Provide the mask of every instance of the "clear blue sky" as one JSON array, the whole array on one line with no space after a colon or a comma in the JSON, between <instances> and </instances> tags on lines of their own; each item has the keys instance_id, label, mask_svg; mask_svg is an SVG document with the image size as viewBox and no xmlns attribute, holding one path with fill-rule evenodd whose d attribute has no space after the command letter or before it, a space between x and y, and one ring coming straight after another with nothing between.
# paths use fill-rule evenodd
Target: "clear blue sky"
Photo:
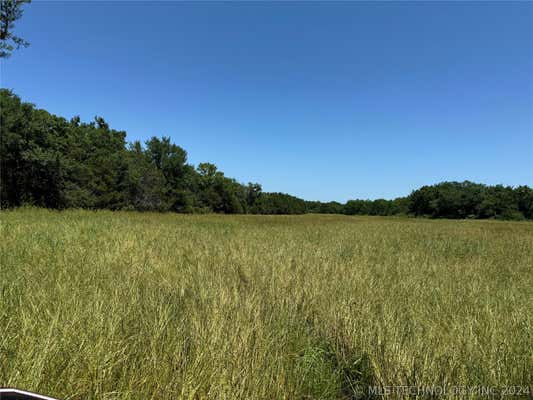
<instances>
[{"instance_id":1,"label":"clear blue sky","mask_svg":"<svg viewBox=\"0 0 533 400\"><path fill-rule=\"evenodd\" d=\"M242 182L260 182L266 191L282 191L308 199L345 201L350 198L391 198L409 193L413 188L446 180L471 180L490 184L533 185L533 2L399 3L287 3L69 2L33 1L14 30L32 43L2 64L2 86L12 89L26 101L68 118L79 114L85 121L101 114L114 128L127 131L129 141L165 135L188 151L190 163L213 162L228 175Z\"/></svg>"}]
</instances>

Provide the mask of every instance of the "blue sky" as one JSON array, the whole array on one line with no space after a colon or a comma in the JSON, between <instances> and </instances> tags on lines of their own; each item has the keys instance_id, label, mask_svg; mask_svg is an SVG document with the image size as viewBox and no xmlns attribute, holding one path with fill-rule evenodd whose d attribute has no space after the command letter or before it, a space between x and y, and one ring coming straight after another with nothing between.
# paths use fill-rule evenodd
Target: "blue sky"
<instances>
[{"instance_id":1,"label":"blue sky","mask_svg":"<svg viewBox=\"0 0 533 400\"><path fill-rule=\"evenodd\" d=\"M32 45L17 52L2 65L2 87L11 88L26 101L68 118L78 114L86 121L100 114L116 129L126 130L128 141L166 135L188 151L190 163L213 162L226 174L243 182L260 182L266 191L282 191L307 199L344 201L351 198L391 198L408 194L413 188L446 180L471 180L490 184L533 185L533 2L456 2L292 3L258 2L253 3L105 2L33 1L14 30Z\"/></svg>"}]
</instances>

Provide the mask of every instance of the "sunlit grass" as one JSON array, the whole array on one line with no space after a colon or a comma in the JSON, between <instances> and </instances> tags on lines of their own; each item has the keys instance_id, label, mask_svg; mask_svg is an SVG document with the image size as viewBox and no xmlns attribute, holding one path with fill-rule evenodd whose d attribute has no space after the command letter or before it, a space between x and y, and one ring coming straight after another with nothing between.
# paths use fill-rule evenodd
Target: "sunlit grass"
<instances>
[{"instance_id":1,"label":"sunlit grass","mask_svg":"<svg viewBox=\"0 0 533 400\"><path fill-rule=\"evenodd\" d=\"M533 223L523 222L457 221L331 216L234 216L72 211L60 212L29 209L1 213L0 271L0 386L14 386L67 399L318 399L355 398L356 391L369 385L526 385L533 381L532 325L533 283Z\"/></svg>"}]
</instances>

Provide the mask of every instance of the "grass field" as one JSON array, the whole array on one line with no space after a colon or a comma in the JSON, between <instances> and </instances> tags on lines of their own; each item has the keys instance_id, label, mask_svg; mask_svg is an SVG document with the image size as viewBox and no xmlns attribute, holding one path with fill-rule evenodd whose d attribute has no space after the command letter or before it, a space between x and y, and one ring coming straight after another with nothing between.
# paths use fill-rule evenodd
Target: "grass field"
<instances>
[{"instance_id":1,"label":"grass field","mask_svg":"<svg viewBox=\"0 0 533 400\"><path fill-rule=\"evenodd\" d=\"M533 381L533 222L463 221L332 216L263 216L185 215L120 212L22 210L1 212L0 275L0 386L14 386L68 399L343 399L368 397L367 386L413 385L524 386Z\"/></svg>"}]
</instances>

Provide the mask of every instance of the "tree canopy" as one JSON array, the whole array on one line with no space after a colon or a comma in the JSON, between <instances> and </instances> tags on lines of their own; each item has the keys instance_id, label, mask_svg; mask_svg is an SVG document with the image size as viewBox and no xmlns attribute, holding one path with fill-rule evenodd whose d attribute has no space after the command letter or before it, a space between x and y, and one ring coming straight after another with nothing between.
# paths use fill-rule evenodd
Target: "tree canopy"
<instances>
[{"instance_id":1,"label":"tree canopy","mask_svg":"<svg viewBox=\"0 0 533 400\"><path fill-rule=\"evenodd\" d=\"M436 218L468 218L533 219L533 190L529 187L490 186L469 182L445 182L415 190L409 196L390 200L350 200L345 203L333 202L306 201L288 194L263 192L261 185L257 183L242 184L228 177L213 164L208 162L201 163L196 167L188 163L186 151L166 137L153 137L143 144L138 141L126 143L126 132L112 129L102 117L96 117L90 122L82 122L77 115L69 120L49 113L23 101L10 90L0 89L1 130L0 151L0 201L2 208L29 205L59 209L72 208L153 211L169 211L187 213L215 212L220 213L292 214L321 213L356 215L409 215Z\"/></svg>"}]
</instances>

